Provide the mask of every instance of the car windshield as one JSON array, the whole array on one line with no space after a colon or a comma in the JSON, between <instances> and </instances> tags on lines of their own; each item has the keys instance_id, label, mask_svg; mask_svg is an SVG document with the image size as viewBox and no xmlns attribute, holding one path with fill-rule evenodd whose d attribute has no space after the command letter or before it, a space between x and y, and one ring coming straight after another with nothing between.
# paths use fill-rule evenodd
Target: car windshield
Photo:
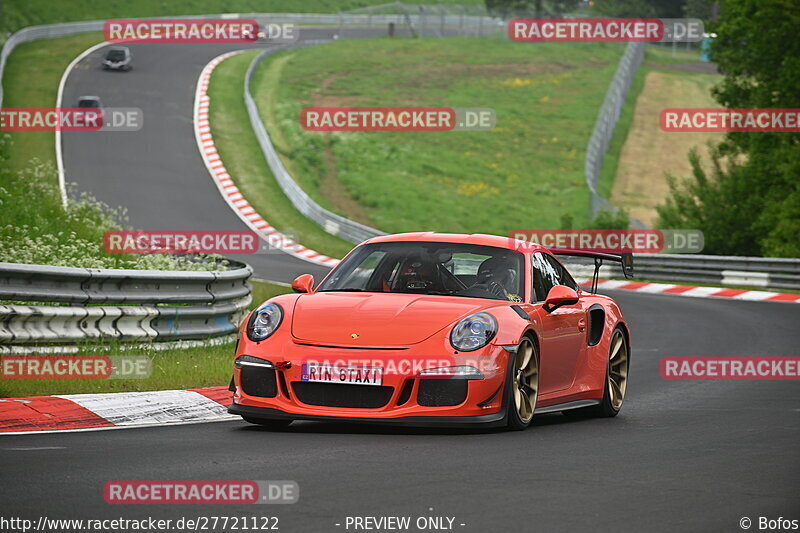
<instances>
[{"instance_id":1,"label":"car windshield","mask_svg":"<svg viewBox=\"0 0 800 533\"><path fill-rule=\"evenodd\" d=\"M496 247L444 242L387 242L361 245L338 266L319 288L318 292L372 292L440 295L521 301L523 293L522 253Z\"/></svg>"},{"instance_id":2,"label":"car windshield","mask_svg":"<svg viewBox=\"0 0 800 533\"><path fill-rule=\"evenodd\" d=\"M120 61L124 59L125 57L125 52L122 50L115 49L117 50L110 50L107 54L106 58L111 61Z\"/></svg>"},{"instance_id":3,"label":"car windshield","mask_svg":"<svg viewBox=\"0 0 800 533\"><path fill-rule=\"evenodd\" d=\"M96 108L100 106L99 101L95 99L81 99L78 104L78 107L85 108Z\"/></svg>"}]
</instances>

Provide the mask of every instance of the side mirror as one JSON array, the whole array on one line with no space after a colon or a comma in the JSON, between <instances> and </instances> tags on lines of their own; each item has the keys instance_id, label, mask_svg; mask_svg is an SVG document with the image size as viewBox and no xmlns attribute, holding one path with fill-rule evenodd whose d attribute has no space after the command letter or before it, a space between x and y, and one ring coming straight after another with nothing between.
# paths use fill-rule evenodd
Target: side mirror
<instances>
[{"instance_id":1,"label":"side mirror","mask_svg":"<svg viewBox=\"0 0 800 533\"><path fill-rule=\"evenodd\" d=\"M550 289L543 306L543 309L549 313L553 312L558 308L565 305L570 305L578 303L579 299L577 292L571 288L563 285L556 285Z\"/></svg>"},{"instance_id":2,"label":"side mirror","mask_svg":"<svg viewBox=\"0 0 800 533\"><path fill-rule=\"evenodd\" d=\"M303 274L295 279L292 283L291 287L295 292L300 293L309 293L313 292L314 279L313 275L309 274Z\"/></svg>"}]
</instances>

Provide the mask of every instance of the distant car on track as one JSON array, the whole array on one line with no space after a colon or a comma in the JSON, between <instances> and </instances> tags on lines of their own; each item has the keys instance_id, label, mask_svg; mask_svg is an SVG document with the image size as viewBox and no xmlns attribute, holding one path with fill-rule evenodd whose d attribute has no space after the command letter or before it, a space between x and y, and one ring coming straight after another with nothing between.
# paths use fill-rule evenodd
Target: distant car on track
<instances>
[{"instance_id":1,"label":"distant car on track","mask_svg":"<svg viewBox=\"0 0 800 533\"><path fill-rule=\"evenodd\" d=\"M78 100L78 108L102 108L102 102L98 96L80 96Z\"/></svg>"},{"instance_id":2,"label":"distant car on track","mask_svg":"<svg viewBox=\"0 0 800 533\"><path fill-rule=\"evenodd\" d=\"M611 298L582 290L555 255L577 255L595 258L595 277L602 261L622 262L626 277L633 276L630 256L563 250L554 250L500 236L414 233L372 238L353 249L315 290L312 275L299 276L292 285L297 294L279 295L262 304L243 321L235 355L231 413L241 415L246 421L274 428L286 427L293 420L333 420L435 426L489 425L524 430L535 414L559 411L606 417L616 416L623 403L627 387L630 346L629 330L619 307Z\"/></svg>"},{"instance_id":3,"label":"distant car on track","mask_svg":"<svg viewBox=\"0 0 800 533\"><path fill-rule=\"evenodd\" d=\"M111 47L107 51L102 63L104 69L109 70L121 70L126 71L131 69L131 65L132 55L129 48L125 47Z\"/></svg>"}]
</instances>

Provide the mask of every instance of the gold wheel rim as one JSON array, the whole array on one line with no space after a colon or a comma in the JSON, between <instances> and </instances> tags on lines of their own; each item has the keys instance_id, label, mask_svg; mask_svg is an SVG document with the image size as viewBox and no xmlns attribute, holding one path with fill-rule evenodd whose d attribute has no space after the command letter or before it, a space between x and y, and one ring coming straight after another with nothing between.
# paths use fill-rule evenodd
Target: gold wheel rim
<instances>
[{"instance_id":1,"label":"gold wheel rim","mask_svg":"<svg viewBox=\"0 0 800 533\"><path fill-rule=\"evenodd\" d=\"M534 355L534 348L530 339L524 338L519 345L515 356L513 386L515 404L519 418L524 423L528 423L533 418L538 394L538 382L539 378L537 361Z\"/></svg>"},{"instance_id":2,"label":"gold wheel rim","mask_svg":"<svg viewBox=\"0 0 800 533\"><path fill-rule=\"evenodd\" d=\"M617 329L612 337L609 360L608 383L608 391L612 407L616 410L620 409L623 403L625 396L627 384L628 368L628 348L623 333Z\"/></svg>"}]
</instances>

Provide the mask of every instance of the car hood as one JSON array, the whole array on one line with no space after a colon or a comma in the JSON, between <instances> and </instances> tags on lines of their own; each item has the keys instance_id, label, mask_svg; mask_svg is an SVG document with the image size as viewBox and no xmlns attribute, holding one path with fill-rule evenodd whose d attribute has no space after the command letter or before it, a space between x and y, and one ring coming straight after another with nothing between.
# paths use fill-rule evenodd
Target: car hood
<instances>
[{"instance_id":1,"label":"car hood","mask_svg":"<svg viewBox=\"0 0 800 533\"><path fill-rule=\"evenodd\" d=\"M464 316L497 304L493 301L474 298L418 295L408 294L320 292L301 296L297 299L292 316L292 335L297 341L319 344L372 347L384 347L410 345L423 341Z\"/></svg>"}]
</instances>

